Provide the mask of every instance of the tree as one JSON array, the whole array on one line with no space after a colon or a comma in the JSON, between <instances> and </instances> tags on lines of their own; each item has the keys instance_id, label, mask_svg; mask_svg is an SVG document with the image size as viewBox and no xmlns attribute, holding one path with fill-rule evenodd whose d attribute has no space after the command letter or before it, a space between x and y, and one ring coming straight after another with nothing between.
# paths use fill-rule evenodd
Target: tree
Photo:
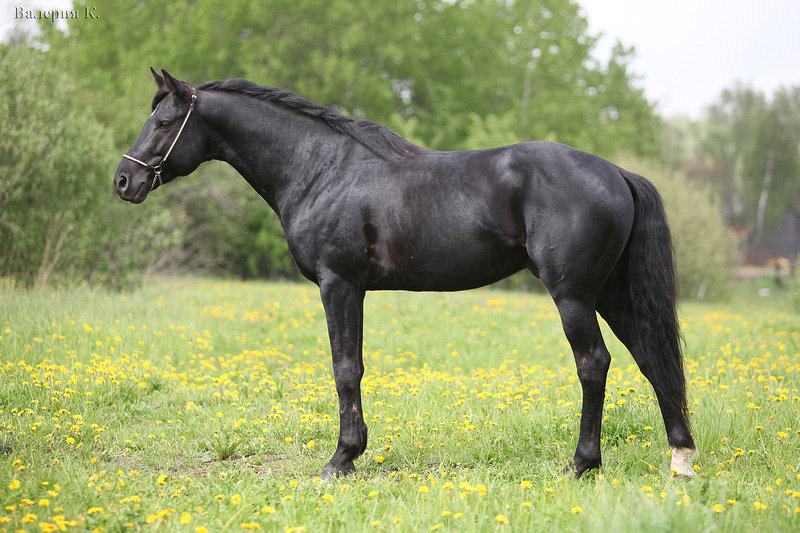
<instances>
[{"instance_id":1,"label":"tree","mask_svg":"<svg viewBox=\"0 0 800 533\"><path fill-rule=\"evenodd\" d=\"M769 101L762 92L740 85L721 93L719 102L711 106L703 145L706 152L723 170L718 185L723 203L723 212L729 224L747 231L751 244L763 245L770 231L782 221L788 209L796 204L800 198L800 88L780 89Z\"/></svg>"},{"instance_id":2,"label":"tree","mask_svg":"<svg viewBox=\"0 0 800 533\"><path fill-rule=\"evenodd\" d=\"M70 106L68 96L75 86L72 80L49 66L42 52L20 45L0 45L0 90L0 241L2 248L0 259L0 276L11 277L28 286L42 286L46 284L69 284L87 280L122 285L138 279L143 268L181 240L180 225L167 209L155 212L149 209L132 212L112 197L111 184L115 150L107 130L90 117Z\"/></svg>"},{"instance_id":3,"label":"tree","mask_svg":"<svg viewBox=\"0 0 800 533\"><path fill-rule=\"evenodd\" d=\"M515 2L488 0L395 2L358 0L346 2L271 0L246 0L221 8L216 1L123 0L106 5L99 20L72 19L67 35L47 24L43 38L54 60L81 82L87 95L112 94L127 104L113 107L91 105L102 123L111 126L124 145L138 134L137 119L152 94L147 67L154 64L196 82L233 77L243 77L292 90L314 101L381 122L393 122L392 116L417 119L416 134L429 148L462 149L474 114L480 116L509 114L515 118L513 134L526 141L550 137L608 156L620 150L652 154L659 124L628 66L633 50L617 45L607 65L601 65L591 56L596 38L588 34L588 24L571 0L523 0Z\"/></svg>"}]
</instances>

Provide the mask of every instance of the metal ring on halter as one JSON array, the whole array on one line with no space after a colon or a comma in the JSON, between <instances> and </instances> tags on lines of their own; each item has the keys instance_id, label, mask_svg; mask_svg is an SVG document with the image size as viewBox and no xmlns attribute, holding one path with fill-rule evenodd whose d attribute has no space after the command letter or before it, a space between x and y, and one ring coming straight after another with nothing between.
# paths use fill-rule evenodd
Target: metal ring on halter
<instances>
[{"instance_id":1,"label":"metal ring on halter","mask_svg":"<svg viewBox=\"0 0 800 533\"><path fill-rule=\"evenodd\" d=\"M156 180L161 186L162 184L161 174L163 169L163 165L171 153L178 140L179 139L190 116L195 107L197 96L193 92L191 96L190 106L178 132L164 156L158 164L154 166L147 163L127 154L123 154L123 158L130 160L151 170L154 172L154 177L150 188L151 192L155 187Z\"/></svg>"}]
</instances>

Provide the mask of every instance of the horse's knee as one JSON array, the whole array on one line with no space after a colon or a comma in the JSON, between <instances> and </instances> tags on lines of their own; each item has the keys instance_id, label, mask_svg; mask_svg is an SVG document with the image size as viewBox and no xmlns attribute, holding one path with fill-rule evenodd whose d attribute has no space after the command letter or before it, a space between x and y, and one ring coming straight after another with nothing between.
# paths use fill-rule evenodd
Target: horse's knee
<instances>
[{"instance_id":1,"label":"horse's knee","mask_svg":"<svg viewBox=\"0 0 800 533\"><path fill-rule=\"evenodd\" d=\"M360 384L364 373L364 369L360 359L343 357L333 362L333 372L338 393L352 394L355 390L360 388Z\"/></svg>"}]
</instances>

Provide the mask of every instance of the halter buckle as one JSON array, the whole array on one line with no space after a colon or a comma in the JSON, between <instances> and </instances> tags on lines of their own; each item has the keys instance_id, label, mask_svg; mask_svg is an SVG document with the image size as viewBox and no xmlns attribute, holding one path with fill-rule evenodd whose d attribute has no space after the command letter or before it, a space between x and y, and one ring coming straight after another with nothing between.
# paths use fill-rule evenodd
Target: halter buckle
<instances>
[{"instance_id":1,"label":"halter buckle","mask_svg":"<svg viewBox=\"0 0 800 533\"><path fill-rule=\"evenodd\" d=\"M150 188L151 192L155 187L156 182L157 180L160 187L163 183L161 178L162 166L163 165L159 164L151 168L154 173L154 177Z\"/></svg>"}]
</instances>

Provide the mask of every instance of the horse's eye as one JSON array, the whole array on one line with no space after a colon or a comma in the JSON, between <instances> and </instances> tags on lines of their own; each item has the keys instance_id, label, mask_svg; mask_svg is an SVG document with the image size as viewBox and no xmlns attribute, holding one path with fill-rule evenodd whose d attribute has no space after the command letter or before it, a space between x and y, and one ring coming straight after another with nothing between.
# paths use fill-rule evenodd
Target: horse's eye
<instances>
[{"instance_id":1,"label":"horse's eye","mask_svg":"<svg viewBox=\"0 0 800 533\"><path fill-rule=\"evenodd\" d=\"M164 129L162 128L167 128L171 123L171 121L167 120L163 120L158 123L158 127Z\"/></svg>"}]
</instances>

